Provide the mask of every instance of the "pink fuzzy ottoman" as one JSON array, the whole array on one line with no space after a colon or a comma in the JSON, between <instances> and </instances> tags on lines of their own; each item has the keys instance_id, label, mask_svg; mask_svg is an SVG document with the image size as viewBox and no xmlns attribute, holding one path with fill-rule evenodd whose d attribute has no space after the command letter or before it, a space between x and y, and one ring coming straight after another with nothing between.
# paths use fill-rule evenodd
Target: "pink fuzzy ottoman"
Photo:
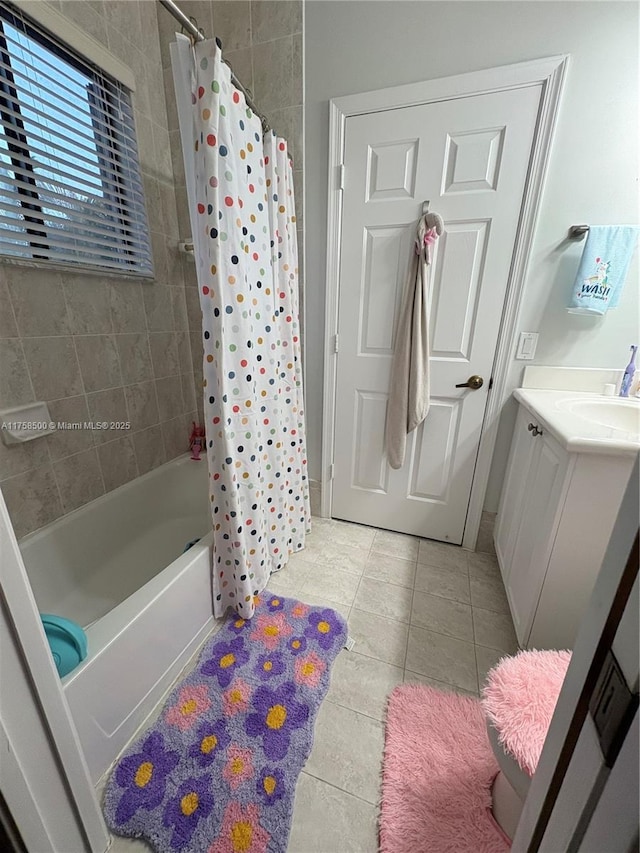
<instances>
[{"instance_id":1,"label":"pink fuzzy ottoman","mask_svg":"<svg viewBox=\"0 0 640 853\"><path fill-rule=\"evenodd\" d=\"M537 766L550 723L571 657L571 651L520 651L516 656L503 658L489 673L486 684L482 692L482 702L485 712L498 734L499 740L503 747L529 776L533 776Z\"/></svg>"}]
</instances>

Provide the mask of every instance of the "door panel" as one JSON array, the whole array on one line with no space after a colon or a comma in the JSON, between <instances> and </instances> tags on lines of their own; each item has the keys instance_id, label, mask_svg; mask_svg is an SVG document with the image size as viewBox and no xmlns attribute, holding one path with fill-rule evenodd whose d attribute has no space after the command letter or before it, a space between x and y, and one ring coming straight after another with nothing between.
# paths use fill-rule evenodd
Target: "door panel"
<instances>
[{"instance_id":1,"label":"door panel","mask_svg":"<svg viewBox=\"0 0 640 853\"><path fill-rule=\"evenodd\" d=\"M360 332L359 352L392 356L394 344L394 335L401 306L401 288L389 288L388 281L396 281L404 272L409 244L409 223L405 223L391 227L375 227L365 229L363 297L359 326Z\"/></svg>"},{"instance_id":2,"label":"door panel","mask_svg":"<svg viewBox=\"0 0 640 853\"><path fill-rule=\"evenodd\" d=\"M460 544L462 537L533 137L541 90L536 86L348 117L345 134L345 183L340 254L339 346L337 369L335 471L332 514L337 517ZM431 409L425 423L409 437L404 467L396 472L388 467L384 452L384 432L391 361L416 228L425 199L445 220L445 232L435 249L431 273L429 316L431 340ZM480 391L454 388L474 373L486 379Z\"/></svg>"},{"instance_id":3,"label":"door panel","mask_svg":"<svg viewBox=\"0 0 640 853\"><path fill-rule=\"evenodd\" d=\"M489 230L487 222L447 222L447 229L438 242L438 256L433 264L438 273L433 277L433 284L430 320L431 358L443 357L458 358L468 361L474 331L480 293L480 286ZM448 287L450 281L465 281L467 290Z\"/></svg>"}]
</instances>

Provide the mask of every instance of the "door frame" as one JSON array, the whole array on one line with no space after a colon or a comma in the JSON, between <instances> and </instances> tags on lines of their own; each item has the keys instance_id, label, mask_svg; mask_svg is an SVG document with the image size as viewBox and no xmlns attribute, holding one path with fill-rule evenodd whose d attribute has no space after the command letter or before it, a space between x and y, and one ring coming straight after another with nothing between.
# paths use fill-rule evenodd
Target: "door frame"
<instances>
[{"instance_id":1,"label":"door frame","mask_svg":"<svg viewBox=\"0 0 640 853\"><path fill-rule=\"evenodd\" d=\"M2 659L12 657L22 662L22 679L3 691L0 713L0 780L8 807L28 848L44 853L55 853L56 846L52 837L67 839L64 849L79 849L79 840L83 841L82 849L94 853L105 853L111 841L92 783L70 710L50 650L3 496L0 489L0 623L3 635L10 637L2 651ZM32 731L14 723L27 703L40 718L42 739L47 743L46 753L34 753ZM41 785L43 778L49 787L63 788L65 795L56 803L38 801L36 779Z\"/></svg>"},{"instance_id":2,"label":"door frame","mask_svg":"<svg viewBox=\"0 0 640 853\"><path fill-rule=\"evenodd\" d=\"M326 276L322 459L321 486L321 516L330 517L332 507L337 377L337 355L335 345L338 323L339 285L342 215L344 148L347 117L450 100L472 95L493 93L536 85L543 86L512 260L492 374L493 385L487 401L465 525L462 547L471 550L475 548L502 407L512 391L507 386L508 373L514 350L523 293L563 86L570 55L555 56L336 98L330 101Z\"/></svg>"}]
</instances>

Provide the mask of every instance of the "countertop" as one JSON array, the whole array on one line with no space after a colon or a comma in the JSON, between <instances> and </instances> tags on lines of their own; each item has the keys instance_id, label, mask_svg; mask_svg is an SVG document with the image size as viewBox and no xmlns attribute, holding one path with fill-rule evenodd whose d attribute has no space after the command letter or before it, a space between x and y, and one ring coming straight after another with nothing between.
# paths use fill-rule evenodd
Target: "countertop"
<instances>
[{"instance_id":1,"label":"countertop","mask_svg":"<svg viewBox=\"0 0 640 853\"><path fill-rule=\"evenodd\" d=\"M521 388L514 391L514 398L530 412L537 425L547 429L567 451L574 453L583 453L625 456L634 456L640 452L640 400L631 398L608 397L598 394L571 391L545 390ZM635 430L608 425L583 416L570 410L575 401L585 401L596 404L593 408L597 411L602 403L621 406L637 414L637 426ZM606 405L602 407L604 415L600 420L606 420Z\"/></svg>"}]
</instances>

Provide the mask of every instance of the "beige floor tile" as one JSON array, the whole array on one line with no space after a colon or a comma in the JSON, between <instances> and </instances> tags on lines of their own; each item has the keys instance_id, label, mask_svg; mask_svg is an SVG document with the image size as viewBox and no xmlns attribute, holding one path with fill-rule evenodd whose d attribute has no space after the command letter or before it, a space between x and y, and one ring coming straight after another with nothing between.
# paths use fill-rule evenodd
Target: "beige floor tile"
<instances>
[{"instance_id":1,"label":"beige floor tile","mask_svg":"<svg viewBox=\"0 0 640 853\"><path fill-rule=\"evenodd\" d=\"M334 520L331 534L335 542L339 544L343 544L363 550L369 551L373 543L376 532L375 528L368 527L363 525L346 522L338 520Z\"/></svg>"},{"instance_id":2,"label":"beige floor tile","mask_svg":"<svg viewBox=\"0 0 640 853\"><path fill-rule=\"evenodd\" d=\"M472 616L470 606L445 598L416 591L414 595L411 613L411 624L439 633L467 641L472 643L474 638Z\"/></svg>"},{"instance_id":3,"label":"beige floor tile","mask_svg":"<svg viewBox=\"0 0 640 853\"><path fill-rule=\"evenodd\" d=\"M411 606L413 591L409 589L369 578L363 577L357 592L354 605L359 609L402 622L408 622L410 618Z\"/></svg>"},{"instance_id":4,"label":"beige floor tile","mask_svg":"<svg viewBox=\"0 0 640 853\"><path fill-rule=\"evenodd\" d=\"M371 550L398 558L416 562L418 554L419 540L415 537L404 534L383 530L377 530Z\"/></svg>"},{"instance_id":5,"label":"beige floor tile","mask_svg":"<svg viewBox=\"0 0 640 853\"><path fill-rule=\"evenodd\" d=\"M342 651L336 660L332 669L330 689L327 698L334 703L382 721L384 718L388 694L399 684L403 683L403 669L357 653L353 651Z\"/></svg>"},{"instance_id":6,"label":"beige floor tile","mask_svg":"<svg viewBox=\"0 0 640 853\"><path fill-rule=\"evenodd\" d=\"M372 550L364 567L364 576L413 589L417 564L408 560L395 558Z\"/></svg>"},{"instance_id":7,"label":"beige floor tile","mask_svg":"<svg viewBox=\"0 0 640 853\"><path fill-rule=\"evenodd\" d=\"M473 644L451 637L412 626L409 632L406 666L407 670L434 678L472 692L477 691L477 677L475 652Z\"/></svg>"},{"instance_id":8,"label":"beige floor tile","mask_svg":"<svg viewBox=\"0 0 640 853\"><path fill-rule=\"evenodd\" d=\"M297 554L290 557L289 562L279 571L271 575L267 584L267 588L272 591L285 595L294 595L302 582L315 567L313 563L306 561Z\"/></svg>"},{"instance_id":9,"label":"beige floor tile","mask_svg":"<svg viewBox=\"0 0 640 853\"><path fill-rule=\"evenodd\" d=\"M468 552L460 547L430 540L420 540L418 556L418 563L448 569L452 569L466 573L468 572Z\"/></svg>"},{"instance_id":10,"label":"beige floor tile","mask_svg":"<svg viewBox=\"0 0 640 853\"><path fill-rule=\"evenodd\" d=\"M415 579L415 590L450 599L466 604L470 604L470 598L469 579L466 573L452 569L448 569L418 564Z\"/></svg>"},{"instance_id":11,"label":"beige floor tile","mask_svg":"<svg viewBox=\"0 0 640 853\"><path fill-rule=\"evenodd\" d=\"M469 573L471 577L482 577L498 579L501 577L499 565L496 556L487 553L475 552L468 552Z\"/></svg>"},{"instance_id":12,"label":"beige floor tile","mask_svg":"<svg viewBox=\"0 0 640 853\"><path fill-rule=\"evenodd\" d=\"M476 644L500 650L508 654L516 654L518 646L511 615L474 607L473 614L474 640Z\"/></svg>"},{"instance_id":13,"label":"beige floor tile","mask_svg":"<svg viewBox=\"0 0 640 853\"><path fill-rule=\"evenodd\" d=\"M287 853L373 853L377 853L378 848L377 829L377 808L372 804L351 795L329 784L303 772L299 779L296 791L292 828Z\"/></svg>"},{"instance_id":14,"label":"beige floor tile","mask_svg":"<svg viewBox=\"0 0 640 853\"><path fill-rule=\"evenodd\" d=\"M404 683L415 683L427 685L446 692L452 692L475 697L479 696L477 691L469 691L423 675L405 670L404 673Z\"/></svg>"},{"instance_id":15,"label":"beige floor tile","mask_svg":"<svg viewBox=\"0 0 640 853\"><path fill-rule=\"evenodd\" d=\"M313 595L309 593L301 593L297 596L300 600L309 605L317 607L327 607L339 612L348 622L351 609L350 605L342 604L338 604L329 600L323 595Z\"/></svg>"},{"instance_id":16,"label":"beige floor tile","mask_svg":"<svg viewBox=\"0 0 640 853\"><path fill-rule=\"evenodd\" d=\"M299 594L303 597L307 595L320 596L331 602L351 606L354 600L361 577L332 566L317 564L312 571L308 573L298 588Z\"/></svg>"},{"instance_id":17,"label":"beige floor tile","mask_svg":"<svg viewBox=\"0 0 640 853\"><path fill-rule=\"evenodd\" d=\"M384 727L380 721L335 704L326 700L321 707L316 720L314 746L305 768L308 773L372 804L379 802L380 777L384 739Z\"/></svg>"},{"instance_id":18,"label":"beige floor tile","mask_svg":"<svg viewBox=\"0 0 640 853\"><path fill-rule=\"evenodd\" d=\"M503 651L477 645L475 648L476 653L478 680L480 694L486 681L489 670L493 668L505 654Z\"/></svg>"},{"instance_id":19,"label":"beige floor tile","mask_svg":"<svg viewBox=\"0 0 640 853\"><path fill-rule=\"evenodd\" d=\"M510 612L508 602L502 581L498 578L493 578L474 576L470 576L470 584L471 602L474 607L478 607L506 614Z\"/></svg>"},{"instance_id":20,"label":"beige floor tile","mask_svg":"<svg viewBox=\"0 0 640 853\"><path fill-rule=\"evenodd\" d=\"M362 575L368 555L368 550L361 549L347 545L337 543L332 538L322 542L316 542L308 545L303 552L307 561L331 566L358 575Z\"/></svg>"},{"instance_id":21,"label":"beige floor tile","mask_svg":"<svg viewBox=\"0 0 640 853\"><path fill-rule=\"evenodd\" d=\"M358 609L353 606L349 618L349 632L355 641L354 652L374 658L398 666L403 666L406 654L409 625Z\"/></svg>"}]
</instances>

